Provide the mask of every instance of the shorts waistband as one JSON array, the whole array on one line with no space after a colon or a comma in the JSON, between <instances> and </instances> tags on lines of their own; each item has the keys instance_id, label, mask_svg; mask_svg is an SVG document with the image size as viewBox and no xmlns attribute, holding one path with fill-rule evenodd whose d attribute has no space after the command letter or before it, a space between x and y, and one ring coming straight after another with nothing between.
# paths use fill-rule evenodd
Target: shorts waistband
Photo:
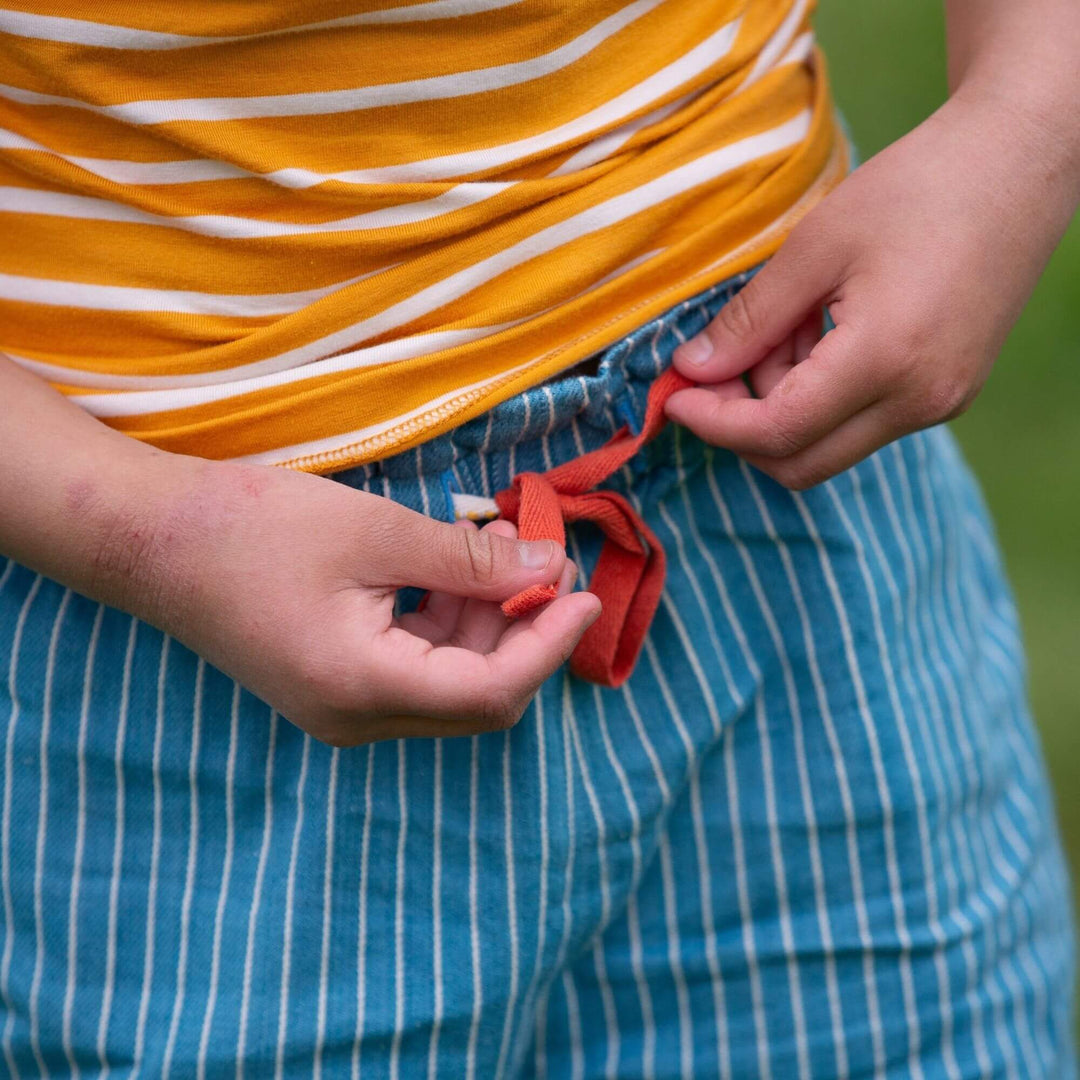
<instances>
[{"instance_id":1,"label":"shorts waistband","mask_svg":"<svg viewBox=\"0 0 1080 1080\"><path fill-rule=\"evenodd\" d=\"M422 445L385 459L334 474L332 479L357 488L383 494L431 516L448 521L462 515L454 510L461 494L487 500L509 483L513 475L527 469L546 470L600 446L625 424L635 433L640 430L650 385L670 364L675 347L701 330L752 277L756 268L717 284L640 327L593 358L596 374L568 373L508 399L485 414Z\"/></svg>"}]
</instances>

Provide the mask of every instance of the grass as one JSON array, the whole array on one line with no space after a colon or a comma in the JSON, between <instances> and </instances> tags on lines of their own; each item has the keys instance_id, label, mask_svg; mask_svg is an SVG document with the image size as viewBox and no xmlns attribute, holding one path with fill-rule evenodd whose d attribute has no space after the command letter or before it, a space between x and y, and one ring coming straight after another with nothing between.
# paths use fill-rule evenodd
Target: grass
<instances>
[{"instance_id":1,"label":"grass","mask_svg":"<svg viewBox=\"0 0 1080 1080\"><path fill-rule=\"evenodd\" d=\"M1080 358L1080 219L1073 224L1006 345L989 382L973 409L953 426L982 483L995 520L1018 601L1029 657L1031 697L1056 791L1059 815L1074 875L1080 874L1080 802L1075 791L1080 767L1080 425L1076 417L1077 369ZM937 107L946 95L943 17L939 0L821 0L816 31L828 55L835 91L863 157L868 157L913 127Z\"/></svg>"}]
</instances>

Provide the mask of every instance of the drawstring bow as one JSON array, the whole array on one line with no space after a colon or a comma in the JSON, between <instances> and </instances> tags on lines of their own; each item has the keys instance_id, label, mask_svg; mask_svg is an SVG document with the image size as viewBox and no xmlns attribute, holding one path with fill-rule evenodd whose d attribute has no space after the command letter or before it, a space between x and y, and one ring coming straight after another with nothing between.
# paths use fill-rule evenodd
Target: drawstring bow
<instances>
[{"instance_id":1,"label":"drawstring bow","mask_svg":"<svg viewBox=\"0 0 1080 1080\"><path fill-rule=\"evenodd\" d=\"M602 600L603 610L598 619L588 628L570 658L571 670L580 677L609 687L619 687L631 673L660 600L665 576L666 558L660 541L624 496L612 490L596 489L659 433L665 425L664 406L673 393L694 384L671 367L657 378L650 390L642 430L634 436L625 425L600 448L542 473L530 472L516 474L510 486L494 496L502 517L516 524L521 540L549 539L565 547L565 523L588 521L600 527L606 537L588 587ZM503 603L502 610L509 618L524 615L556 597L556 585L536 585L523 590Z\"/></svg>"}]
</instances>

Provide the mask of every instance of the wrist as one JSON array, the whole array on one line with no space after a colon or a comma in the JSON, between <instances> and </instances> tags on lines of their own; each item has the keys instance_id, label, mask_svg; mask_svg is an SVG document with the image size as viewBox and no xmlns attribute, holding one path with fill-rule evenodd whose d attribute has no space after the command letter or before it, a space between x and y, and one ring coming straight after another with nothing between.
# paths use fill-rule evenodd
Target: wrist
<instances>
[{"instance_id":1,"label":"wrist","mask_svg":"<svg viewBox=\"0 0 1080 1080\"><path fill-rule=\"evenodd\" d=\"M1005 0L945 0L950 89L954 96L983 101L1007 117L1021 139L1029 140L1047 157L1070 159L1075 172L1080 151L1080 117L1074 105L1080 96L1080 70L1075 59L1080 51L1080 16L1074 0L1039 0L1030 6Z\"/></svg>"},{"instance_id":2,"label":"wrist","mask_svg":"<svg viewBox=\"0 0 1080 1080\"><path fill-rule=\"evenodd\" d=\"M70 403L44 382L0 355L0 400L5 401L4 420L0 430L0 552L88 597L130 612L167 629L189 592L192 543L183 535L197 530L181 528L171 515L180 493L193 485L196 472L215 463L168 454L113 431Z\"/></svg>"},{"instance_id":3,"label":"wrist","mask_svg":"<svg viewBox=\"0 0 1080 1080\"><path fill-rule=\"evenodd\" d=\"M1080 78L1038 80L1025 77L1022 71L1010 79L987 73L980 67L970 70L955 89L944 108L981 122L987 131L996 131L1013 162L1027 164L1026 172L1071 201L1070 214L1080 200L1080 113L1075 108L1075 101L1080 95Z\"/></svg>"},{"instance_id":4,"label":"wrist","mask_svg":"<svg viewBox=\"0 0 1080 1080\"><path fill-rule=\"evenodd\" d=\"M1032 102L1008 98L1007 88L999 84L989 90L974 79L961 85L934 117L936 121L949 125L950 137L964 162L958 183L988 192L993 190L997 196L982 205L987 218L1008 229L1011 225L1036 242L1043 238L1052 246L1057 244L1080 203L1080 138L1069 129L1077 124L1072 118L1049 117L1034 108Z\"/></svg>"},{"instance_id":5,"label":"wrist","mask_svg":"<svg viewBox=\"0 0 1080 1080\"><path fill-rule=\"evenodd\" d=\"M68 570L66 583L97 600L130 613L172 634L184 623L193 593L193 545L194 523L178 521L174 510L194 481L200 461L155 450L133 441L128 445L117 442L103 459L87 461L65 481L64 496L78 531L78 562Z\"/></svg>"}]
</instances>

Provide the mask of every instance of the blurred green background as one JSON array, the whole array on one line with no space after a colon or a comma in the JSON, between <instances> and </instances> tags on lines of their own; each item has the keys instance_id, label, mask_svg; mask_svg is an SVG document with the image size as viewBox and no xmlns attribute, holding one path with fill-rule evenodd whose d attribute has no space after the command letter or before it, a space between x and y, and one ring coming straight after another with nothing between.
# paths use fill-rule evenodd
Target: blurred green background
<instances>
[{"instance_id":1,"label":"blurred green background","mask_svg":"<svg viewBox=\"0 0 1080 1080\"><path fill-rule=\"evenodd\" d=\"M1029 656L1032 701L1055 786L1059 814L1075 876L1080 878L1080 647L1080 423L1077 406L1080 369L1080 221L1076 219L1009 340L985 390L972 409L953 426L979 476L994 515L1017 597ZM816 30L828 56L836 95L864 159L921 122L946 96L944 29L941 0L820 0Z\"/></svg>"}]
</instances>

